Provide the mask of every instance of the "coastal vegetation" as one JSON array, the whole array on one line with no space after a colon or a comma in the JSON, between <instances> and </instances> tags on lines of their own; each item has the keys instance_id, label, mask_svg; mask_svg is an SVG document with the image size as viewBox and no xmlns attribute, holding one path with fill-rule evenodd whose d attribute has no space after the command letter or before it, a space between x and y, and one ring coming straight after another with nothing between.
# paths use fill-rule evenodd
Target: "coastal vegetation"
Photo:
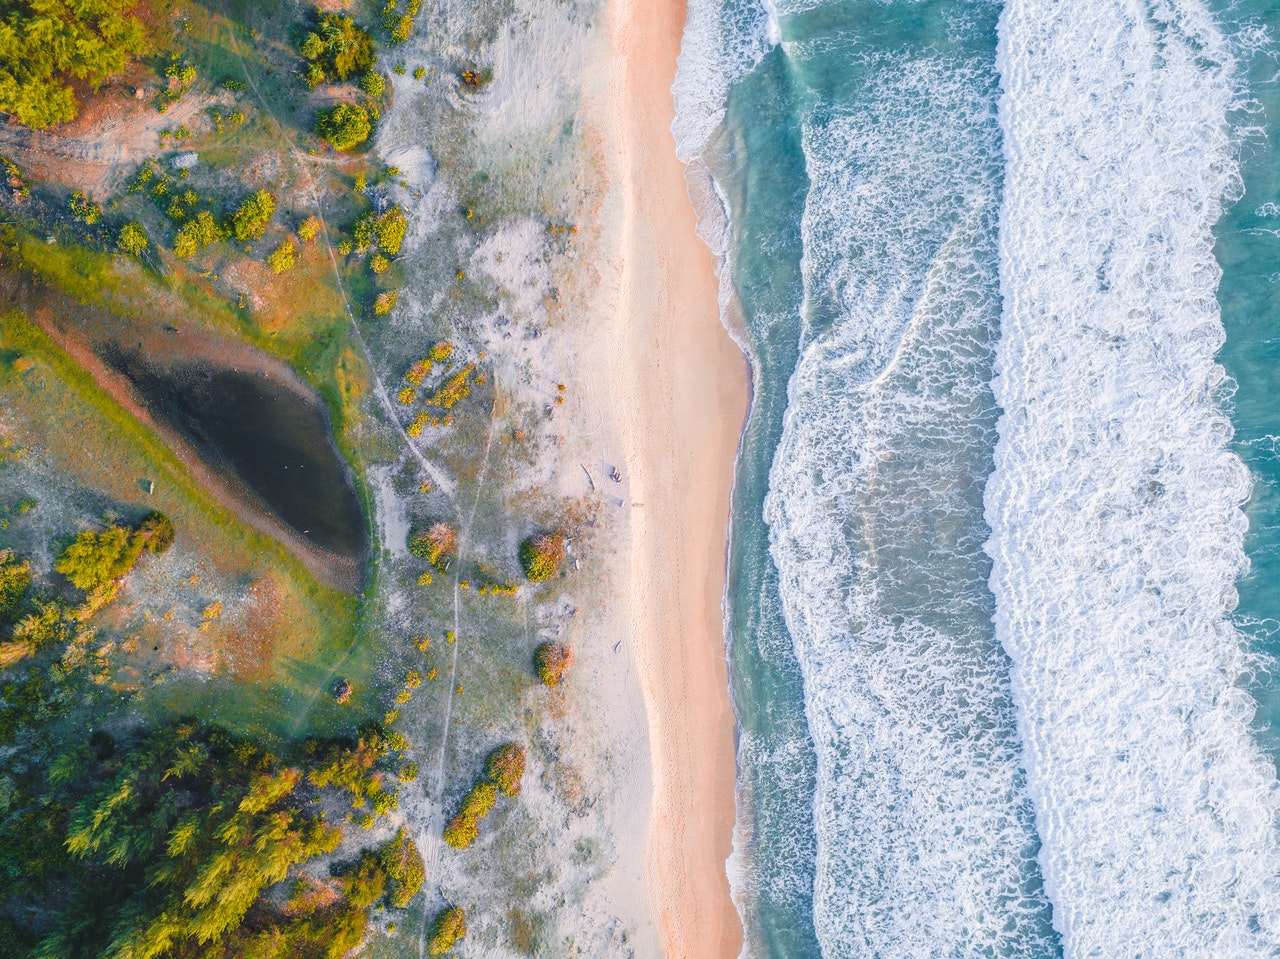
<instances>
[{"instance_id":1,"label":"coastal vegetation","mask_svg":"<svg viewBox=\"0 0 1280 959\"><path fill-rule=\"evenodd\" d=\"M535 649L534 660L535 669L540 680L547 686L554 686L559 684L572 666L573 657L571 648L564 644L556 642L544 642Z\"/></svg>"},{"instance_id":2,"label":"coastal vegetation","mask_svg":"<svg viewBox=\"0 0 1280 959\"><path fill-rule=\"evenodd\" d=\"M315 121L315 132L320 138L340 151L348 151L365 142L370 136L372 128L369 112L364 107L354 104L344 103L318 112Z\"/></svg>"},{"instance_id":3,"label":"coastal vegetation","mask_svg":"<svg viewBox=\"0 0 1280 959\"><path fill-rule=\"evenodd\" d=\"M345 81L354 76L369 72L377 60L373 38L349 16L335 13L322 14L317 9L313 14L314 22L301 41L299 49L308 64L305 75L309 88L330 79Z\"/></svg>"},{"instance_id":4,"label":"coastal vegetation","mask_svg":"<svg viewBox=\"0 0 1280 959\"><path fill-rule=\"evenodd\" d=\"M140 20L132 14L138 0L68 0L59 4L36 0L5 0L0 11L0 110L26 126L37 129L75 119L79 105L74 86L77 81L95 88L148 49L145 30Z\"/></svg>"},{"instance_id":5,"label":"coastal vegetation","mask_svg":"<svg viewBox=\"0 0 1280 959\"><path fill-rule=\"evenodd\" d=\"M520 546L519 557L522 568L529 581L535 583L544 582L556 573L565 555L566 541L562 533L556 532L539 533L527 539Z\"/></svg>"},{"instance_id":6,"label":"coastal vegetation","mask_svg":"<svg viewBox=\"0 0 1280 959\"><path fill-rule=\"evenodd\" d=\"M467 849L478 837L479 823L493 810L499 794L515 798L520 792L520 782L524 771L525 757L524 748L516 744L507 744L492 751L486 758L484 776L475 782L463 799L457 812L445 827L443 837L446 843L457 850Z\"/></svg>"},{"instance_id":7,"label":"coastal vegetation","mask_svg":"<svg viewBox=\"0 0 1280 959\"><path fill-rule=\"evenodd\" d=\"M467 931L464 911L459 907L451 905L439 914L432 923L428 945L429 955L438 956L448 953L465 936Z\"/></svg>"}]
</instances>

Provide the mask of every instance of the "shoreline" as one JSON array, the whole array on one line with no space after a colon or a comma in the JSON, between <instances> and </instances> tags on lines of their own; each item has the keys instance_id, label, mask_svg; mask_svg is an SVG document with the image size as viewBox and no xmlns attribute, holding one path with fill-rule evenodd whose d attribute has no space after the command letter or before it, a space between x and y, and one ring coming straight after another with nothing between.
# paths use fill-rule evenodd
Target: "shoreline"
<instances>
[{"instance_id":1,"label":"shoreline","mask_svg":"<svg viewBox=\"0 0 1280 959\"><path fill-rule=\"evenodd\" d=\"M609 416L625 449L631 496L624 607L630 648L638 669L647 718L652 788L644 871L650 904L667 959L738 959L744 937L726 872L736 820L737 724L730 697L723 614L730 502L740 441L749 408L749 363L722 323L715 257L696 233L696 218L670 128L675 112L671 93L685 20L684 0L649 6L634 0L608 0L608 87L601 122L610 192L618 211L618 274L615 306L605 324Z\"/></svg>"}]
</instances>

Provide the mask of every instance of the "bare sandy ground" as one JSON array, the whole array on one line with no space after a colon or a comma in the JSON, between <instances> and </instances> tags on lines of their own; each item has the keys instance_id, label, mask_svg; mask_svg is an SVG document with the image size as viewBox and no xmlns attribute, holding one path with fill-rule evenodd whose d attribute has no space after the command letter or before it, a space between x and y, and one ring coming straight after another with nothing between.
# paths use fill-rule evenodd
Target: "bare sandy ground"
<instances>
[{"instance_id":1,"label":"bare sandy ground","mask_svg":"<svg viewBox=\"0 0 1280 959\"><path fill-rule=\"evenodd\" d=\"M684 0L609 0L609 51L607 87L587 107L604 155L611 196L620 218L616 303L597 332L593 355L611 389L605 393L606 416L624 445L631 497L628 579L623 597L630 650L638 666L648 719L653 790L646 864L649 895L667 959L738 957L743 937L725 871L734 825L735 721L729 697L722 618L727 524L735 458L749 399L746 361L721 324L714 258L695 233L695 218L670 131L674 108L670 92L685 18Z\"/></svg>"}]
</instances>

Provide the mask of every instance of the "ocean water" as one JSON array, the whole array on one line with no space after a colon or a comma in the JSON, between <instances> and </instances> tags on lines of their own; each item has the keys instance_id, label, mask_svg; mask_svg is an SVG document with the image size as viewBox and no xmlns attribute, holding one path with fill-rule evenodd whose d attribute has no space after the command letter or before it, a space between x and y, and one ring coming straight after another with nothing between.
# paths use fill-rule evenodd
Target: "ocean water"
<instances>
[{"instance_id":1,"label":"ocean water","mask_svg":"<svg viewBox=\"0 0 1280 959\"><path fill-rule=\"evenodd\" d=\"M730 874L751 957L1256 956L1280 954L1280 794L1275 765L1280 732L1280 336L1280 166L1272 129L1280 125L1280 14L1273 0L880 0L692 0L677 82L675 136L707 242L721 255L725 319L752 361L755 396L738 463L726 589L727 651L740 726L738 820Z\"/></svg>"}]
</instances>

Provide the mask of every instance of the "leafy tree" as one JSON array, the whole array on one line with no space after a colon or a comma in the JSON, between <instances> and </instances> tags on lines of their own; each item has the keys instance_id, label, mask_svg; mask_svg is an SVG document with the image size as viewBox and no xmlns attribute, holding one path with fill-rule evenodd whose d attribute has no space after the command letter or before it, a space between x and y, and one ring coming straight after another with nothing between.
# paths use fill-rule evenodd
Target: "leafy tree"
<instances>
[{"instance_id":1,"label":"leafy tree","mask_svg":"<svg viewBox=\"0 0 1280 959\"><path fill-rule=\"evenodd\" d=\"M319 18L314 27L302 40L299 52L320 71L322 80L327 76L343 81L352 76L370 71L376 61L374 42L368 33L355 23L351 17L335 13L328 13Z\"/></svg>"},{"instance_id":2,"label":"leafy tree","mask_svg":"<svg viewBox=\"0 0 1280 959\"><path fill-rule=\"evenodd\" d=\"M149 249L149 240L142 226L135 222L127 222L120 229L117 242L121 251L131 255L140 255Z\"/></svg>"},{"instance_id":3,"label":"leafy tree","mask_svg":"<svg viewBox=\"0 0 1280 959\"><path fill-rule=\"evenodd\" d=\"M312 242L318 237L323 227L323 223L318 216L313 215L306 218L299 226L297 232L300 239L305 242Z\"/></svg>"},{"instance_id":4,"label":"leafy tree","mask_svg":"<svg viewBox=\"0 0 1280 959\"><path fill-rule=\"evenodd\" d=\"M146 50L145 34L141 23L129 13L137 0L0 0L0 110L13 116L16 121L31 128L42 128L75 118L78 105L71 83L81 80L96 89L104 79L124 69L133 58Z\"/></svg>"},{"instance_id":5,"label":"leafy tree","mask_svg":"<svg viewBox=\"0 0 1280 959\"><path fill-rule=\"evenodd\" d=\"M409 543L409 552L441 570L445 570L457 549L457 530L446 522L441 521L433 524L427 529L413 536Z\"/></svg>"},{"instance_id":6,"label":"leafy tree","mask_svg":"<svg viewBox=\"0 0 1280 959\"><path fill-rule=\"evenodd\" d=\"M375 71L370 71L362 76L360 80L360 86L363 91L375 99L381 97L385 91L385 79L381 74Z\"/></svg>"},{"instance_id":7,"label":"leafy tree","mask_svg":"<svg viewBox=\"0 0 1280 959\"><path fill-rule=\"evenodd\" d=\"M315 123L315 131L319 137L332 145L339 150L349 150L366 141L372 129L368 111L361 107L351 104L340 104L334 107L318 112Z\"/></svg>"},{"instance_id":8,"label":"leafy tree","mask_svg":"<svg viewBox=\"0 0 1280 959\"><path fill-rule=\"evenodd\" d=\"M230 218L231 230L236 240L241 243L262 238L267 225L275 211L275 198L267 190L259 189L244 200Z\"/></svg>"},{"instance_id":9,"label":"leafy tree","mask_svg":"<svg viewBox=\"0 0 1280 959\"><path fill-rule=\"evenodd\" d=\"M144 547L144 539L130 528L117 526L98 532L90 530L82 531L64 551L55 564L55 569L77 587L88 593L126 575L136 563Z\"/></svg>"}]
</instances>

